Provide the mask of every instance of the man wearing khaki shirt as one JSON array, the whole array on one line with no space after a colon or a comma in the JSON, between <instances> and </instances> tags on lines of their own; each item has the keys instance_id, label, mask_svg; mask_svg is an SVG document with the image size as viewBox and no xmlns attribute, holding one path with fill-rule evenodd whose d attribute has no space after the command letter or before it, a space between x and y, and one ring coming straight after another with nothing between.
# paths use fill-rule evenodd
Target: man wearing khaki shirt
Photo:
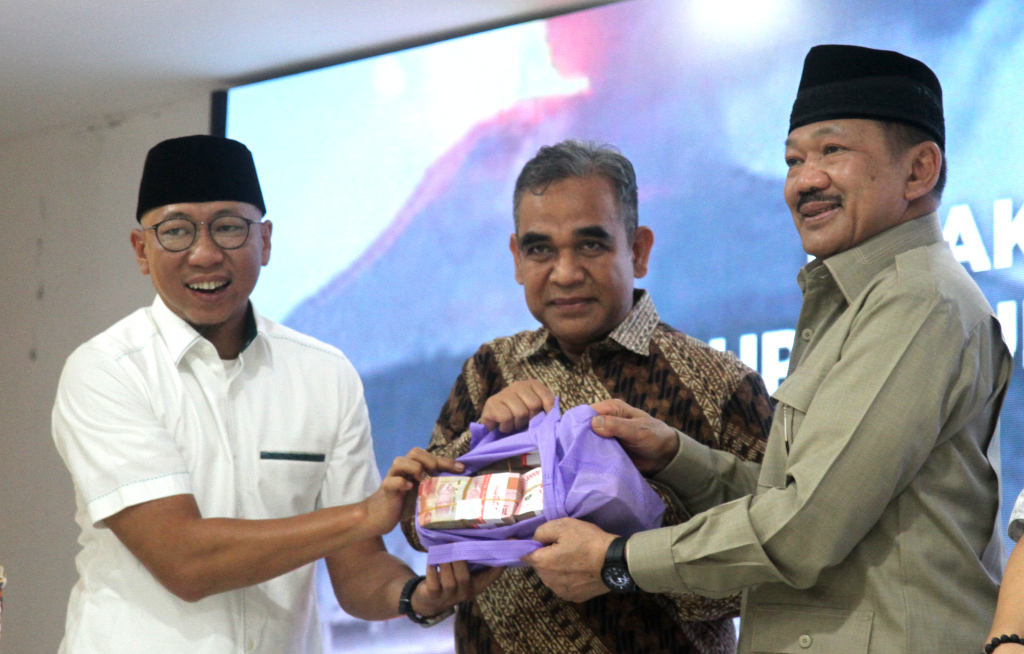
<instances>
[{"instance_id":1,"label":"man wearing khaki shirt","mask_svg":"<svg viewBox=\"0 0 1024 654\"><path fill-rule=\"evenodd\" d=\"M740 652L963 652L981 649L992 617L998 587L997 478L986 456L1013 365L989 304L944 242L936 213L944 177L941 86L928 66L897 53L850 46L817 46L807 56L786 145L787 177L784 192L805 250L816 257L797 277L804 297L788 377L773 396L778 403L763 465L752 464L707 448L641 412L612 401L600 403L594 427L601 435L618 437L642 470L673 488L695 517L681 525L637 534L625 542L588 524L566 519L539 528L536 538L549 544L526 559L557 594L576 601L612 589L629 589L622 576L651 592L693 592L713 597L744 590Z\"/></svg>"}]
</instances>

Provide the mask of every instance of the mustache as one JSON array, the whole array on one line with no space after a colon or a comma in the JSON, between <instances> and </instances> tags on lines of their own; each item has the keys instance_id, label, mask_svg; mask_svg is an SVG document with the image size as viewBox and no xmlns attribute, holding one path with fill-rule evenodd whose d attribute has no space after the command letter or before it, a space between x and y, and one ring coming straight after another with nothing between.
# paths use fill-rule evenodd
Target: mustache
<instances>
[{"instance_id":1,"label":"mustache","mask_svg":"<svg viewBox=\"0 0 1024 654\"><path fill-rule=\"evenodd\" d=\"M816 191L811 191L801 195L797 203L796 207L798 211L807 203L812 202L830 202L842 207L842 196L838 195L829 195Z\"/></svg>"}]
</instances>

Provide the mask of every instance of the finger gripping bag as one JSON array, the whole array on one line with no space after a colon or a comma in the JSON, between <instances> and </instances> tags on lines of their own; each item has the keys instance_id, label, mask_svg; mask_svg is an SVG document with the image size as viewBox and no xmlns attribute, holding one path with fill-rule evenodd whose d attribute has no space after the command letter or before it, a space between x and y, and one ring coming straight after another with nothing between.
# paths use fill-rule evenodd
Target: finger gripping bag
<instances>
[{"instance_id":1,"label":"finger gripping bag","mask_svg":"<svg viewBox=\"0 0 1024 654\"><path fill-rule=\"evenodd\" d=\"M540 454L543 489L543 514L509 525L485 529L431 530L416 524L417 535L428 552L428 565L464 560L477 567L524 566L520 559L542 546L532 539L535 530L546 521L570 517L593 523L609 533L625 536L659 527L665 508L664 503L637 470L616 439L600 437L591 430L591 419L598 414L588 405L577 406L561 416L557 397L552 411L535 416L524 431L507 436L476 423L470 424L471 440L469 452L458 459L467 467L460 475L470 476L489 465L507 458L538 450Z\"/></svg>"}]
</instances>

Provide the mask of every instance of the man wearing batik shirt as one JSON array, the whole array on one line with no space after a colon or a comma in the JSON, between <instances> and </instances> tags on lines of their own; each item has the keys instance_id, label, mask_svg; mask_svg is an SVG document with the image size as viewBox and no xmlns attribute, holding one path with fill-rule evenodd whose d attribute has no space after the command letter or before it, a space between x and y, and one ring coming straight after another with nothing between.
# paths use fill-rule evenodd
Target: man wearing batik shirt
<instances>
[{"instance_id":1,"label":"man wearing batik shirt","mask_svg":"<svg viewBox=\"0 0 1024 654\"><path fill-rule=\"evenodd\" d=\"M509 239L518 283L524 286L527 306L543 328L490 341L467 361L438 420L428 451L455 458L469 451L469 423L477 421L507 433L524 428L533 414L551 409L556 395L563 410L616 397L661 419L712 448L725 450L751 461L760 461L770 424L771 407L761 378L731 355L721 353L659 321L653 301L647 293L633 288L633 279L645 276L654 236L650 228L637 225L637 188L632 164L611 148L568 141L542 149L521 171L514 193L515 234ZM737 597L713 600L690 595L605 595L577 605L557 598L530 568L507 569L485 593L459 606L455 636L460 653L539 652L733 652L736 642L731 620L739 608ZM651 483L666 502L665 524L679 524L689 516L664 486ZM410 524L405 533L417 543Z\"/></svg>"}]
</instances>

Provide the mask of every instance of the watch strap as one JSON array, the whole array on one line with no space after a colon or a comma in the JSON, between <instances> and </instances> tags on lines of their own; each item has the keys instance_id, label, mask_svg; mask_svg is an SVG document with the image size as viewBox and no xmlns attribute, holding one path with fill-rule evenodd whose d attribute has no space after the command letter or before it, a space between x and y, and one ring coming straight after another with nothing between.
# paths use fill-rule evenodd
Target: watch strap
<instances>
[{"instance_id":1,"label":"watch strap","mask_svg":"<svg viewBox=\"0 0 1024 654\"><path fill-rule=\"evenodd\" d=\"M628 538L619 536L615 538L609 545L601 572L602 581L613 593L635 593L639 589L629 573L625 552Z\"/></svg>"},{"instance_id":2,"label":"watch strap","mask_svg":"<svg viewBox=\"0 0 1024 654\"><path fill-rule=\"evenodd\" d=\"M606 553L604 565L614 565L619 566L628 571L628 565L626 560L625 551L628 538L623 536L617 536L610 544Z\"/></svg>"}]
</instances>

